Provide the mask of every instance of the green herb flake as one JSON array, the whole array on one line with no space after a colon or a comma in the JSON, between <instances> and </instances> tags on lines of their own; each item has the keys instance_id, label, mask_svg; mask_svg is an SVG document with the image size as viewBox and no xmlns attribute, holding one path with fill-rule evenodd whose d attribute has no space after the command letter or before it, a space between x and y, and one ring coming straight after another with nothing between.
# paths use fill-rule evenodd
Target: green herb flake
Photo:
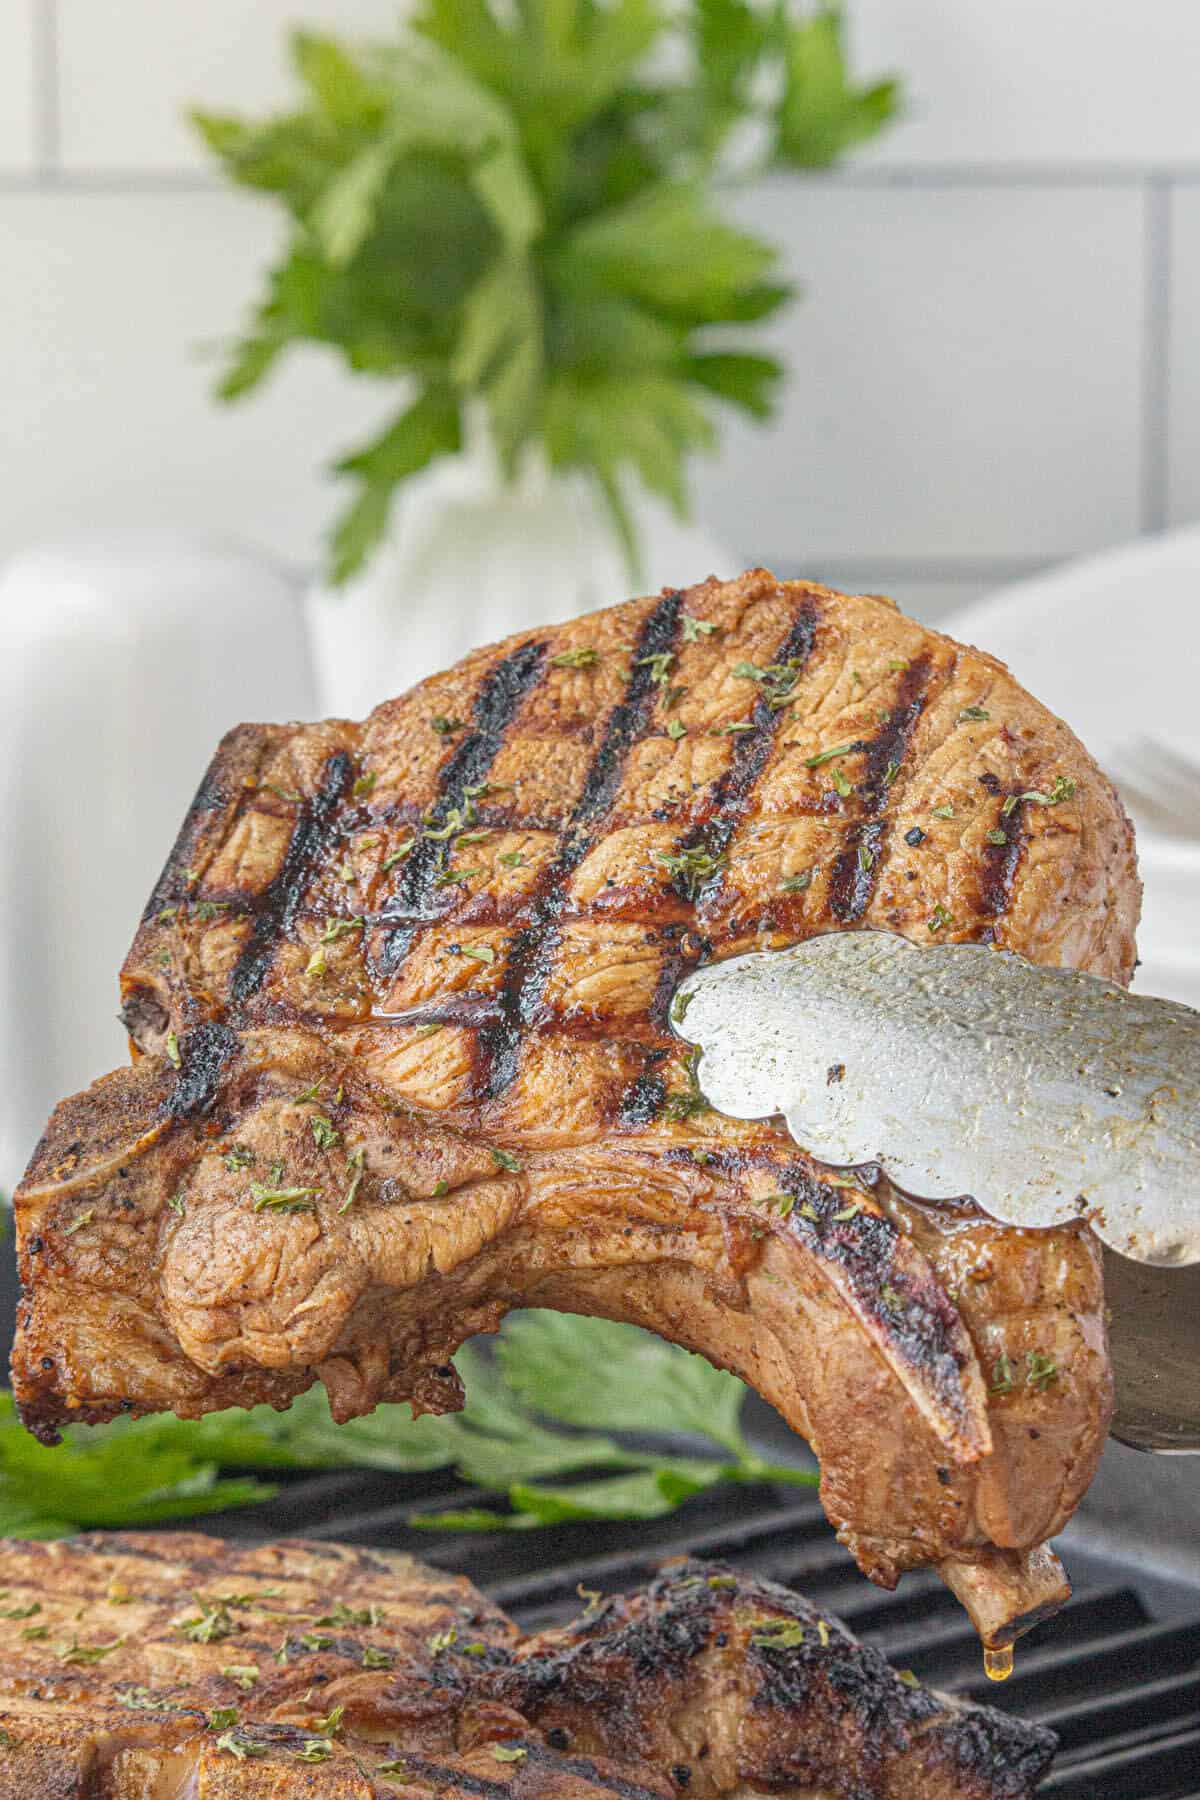
<instances>
[{"instance_id":1,"label":"green herb flake","mask_svg":"<svg viewBox=\"0 0 1200 1800\"><path fill-rule=\"evenodd\" d=\"M227 1170L234 1172L252 1165L256 1160L255 1152L247 1147L234 1144L225 1153L222 1158L223 1165Z\"/></svg>"},{"instance_id":2,"label":"green herb flake","mask_svg":"<svg viewBox=\"0 0 1200 1800\"><path fill-rule=\"evenodd\" d=\"M808 869L785 879L780 886L780 891L784 893L803 892L811 886L815 873L814 869Z\"/></svg>"},{"instance_id":3,"label":"green herb flake","mask_svg":"<svg viewBox=\"0 0 1200 1800\"><path fill-rule=\"evenodd\" d=\"M365 1148L361 1147L347 1154L346 1166L350 1179L342 1201L338 1208L339 1215L345 1214L354 1203L365 1172Z\"/></svg>"},{"instance_id":4,"label":"green herb flake","mask_svg":"<svg viewBox=\"0 0 1200 1800\"><path fill-rule=\"evenodd\" d=\"M665 688L669 682L669 673L674 661L674 653L669 651L650 654L636 659L636 666L648 666L650 670L650 682Z\"/></svg>"},{"instance_id":5,"label":"green herb flake","mask_svg":"<svg viewBox=\"0 0 1200 1800\"><path fill-rule=\"evenodd\" d=\"M894 1287L889 1284L883 1284L880 1288L880 1297L886 1307L892 1310L902 1310L907 1307L908 1303L904 1296Z\"/></svg>"},{"instance_id":6,"label":"green herb flake","mask_svg":"<svg viewBox=\"0 0 1200 1800\"><path fill-rule=\"evenodd\" d=\"M681 1025L684 1021L687 1011L695 997L695 992L694 991L681 991L677 993L671 1005L670 1012L670 1020L675 1025Z\"/></svg>"},{"instance_id":7,"label":"green herb flake","mask_svg":"<svg viewBox=\"0 0 1200 1800\"><path fill-rule=\"evenodd\" d=\"M805 759L804 766L811 769L817 768L853 752L856 748L856 744L851 741L821 751Z\"/></svg>"},{"instance_id":8,"label":"green herb flake","mask_svg":"<svg viewBox=\"0 0 1200 1800\"><path fill-rule=\"evenodd\" d=\"M320 1763L329 1759L333 1752L333 1746L328 1739L317 1737L306 1738L301 1747L292 1749L288 1752L294 1759L307 1763Z\"/></svg>"},{"instance_id":9,"label":"green herb flake","mask_svg":"<svg viewBox=\"0 0 1200 1800\"><path fill-rule=\"evenodd\" d=\"M803 1644L805 1635L803 1626L793 1621L773 1620L765 1622L762 1628L751 1635L749 1642L754 1647L776 1650L798 1647Z\"/></svg>"},{"instance_id":10,"label":"green herb flake","mask_svg":"<svg viewBox=\"0 0 1200 1800\"><path fill-rule=\"evenodd\" d=\"M702 620L690 615L682 614L680 620L682 631L682 639L684 643L694 643L703 636L709 636L719 631L720 627L714 622Z\"/></svg>"},{"instance_id":11,"label":"green herb flake","mask_svg":"<svg viewBox=\"0 0 1200 1800\"><path fill-rule=\"evenodd\" d=\"M164 1711L175 1710L174 1703L157 1695L143 1685L137 1685L120 1689L114 1695L116 1703L130 1710Z\"/></svg>"},{"instance_id":12,"label":"green herb flake","mask_svg":"<svg viewBox=\"0 0 1200 1800\"><path fill-rule=\"evenodd\" d=\"M727 852L715 854L698 847L674 853L659 851L654 852L654 860L666 869L672 880L679 882L688 898L695 899L704 884L728 864Z\"/></svg>"},{"instance_id":13,"label":"green herb flake","mask_svg":"<svg viewBox=\"0 0 1200 1800\"><path fill-rule=\"evenodd\" d=\"M952 803L947 802L931 809L931 816L943 819L952 819L955 815L955 809Z\"/></svg>"},{"instance_id":14,"label":"green herb flake","mask_svg":"<svg viewBox=\"0 0 1200 1800\"><path fill-rule=\"evenodd\" d=\"M594 665L599 659L599 653L595 648L588 646L582 646L559 653L550 658L551 666L559 668L582 669Z\"/></svg>"},{"instance_id":15,"label":"green herb flake","mask_svg":"<svg viewBox=\"0 0 1200 1800\"><path fill-rule=\"evenodd\" d=\"M316 1114L310 1116L309 1121L315 1146L322 1151L337 1146L341 1141L341 1135L330 1120L322 1115Z\"/></svg>"},{"instance_id":16,"label":"green herb flake","mask_svg":"<svg viewBox=\"0 0 1200 1800\"><path fill-rule=\"evenodd\" d=\"M666 725L666 735L672 740L677 742L687 735L687 727L677 719L673 719Z\"/></svg>"},{"instance_id":17,"label":"green herb flake","mask_svg":"<svg viewBox=\"0 0 1200 1800\"><path fill-rule=\"evenodd\" d=\"M341 1732L345 1709L344 1704L336 1704L325 1717L315 1722L314 1730L323 1737L330 1738L338 1736Z\"/></svg>"},{"instance_id":18,"label":"green herb flake","mask_svg":"<svg viewBox=\"0 0 1200 1800\"><path fill-rule=\"evenodd\" d=\"M394 1656L390 1653L375 1646L367 1645L363 1649L361 1666L365 1669L391 1668L394 1664Z\"/></svg>"},{"instance_id":19,"label":"green herb flake","mask_svg":"<svg viewBox=\"0 0 1200 1800\"><path fill-rule=\"evenodd\" d=\"M987 709L980 705L974 704L961 709L957 717L957 723L981 721L988 721L991 715Z\"/></svg>"},{"instance_id":20,"label":"green herb flake","mask_svg":"<svg viewBox=\"0 0 1200 1800\"><path fill-rule=\"evenodd\" d=\"M352 786L352 798L357 799L365 798L370 796L377 784L378 776L375 772L359 774Z\"/></svg>"},{"instance_id":21,"label":"green herb flake","mask_svg":"<svg viewBox=\"0 0 1200 1800\"><path fill-rule=\"evenodd\" d=\"M875 861L875 850L868 844L862 841L857 848L857 859L859 870L865 873L872 869Z\"/></svg>"},{"instance_id":22,"label":"green herb flake","mask_svg":"<svg viewBox=\"0 0 1200 1800\"><path fill-rule=\"evenodd\" d=\"M319 945L312 953L304 971L306 977L315 978L324 976L327 972L327 963L323 949Z\"/></svg>"},{"instance_id":23,"label":"green herb flake","mask_svg":"<svg viewBox=\"0 0 1200 1800\"><path fill-rule=\"evenodd\" d=\"M889 659L886 665L887 671L893 673L898 672L907 671L910 666L908 659Z\"/></svg>"},{"instance_id":24,"label":"green herb flake","mask_svg":"<svg viewBox=\"0 0 1200 1800\"><path fill-rule=\"evenodd\" d=\"M314 1198L323 1191L317 1187L270 1187L258 1182L252 1182L250 1188L254 1212L270 1211L282 1214L289 1214L315 1210Z\"/></svg>"},{"instance_id":25,"label":"green herb flake","mask_svg":"<svg viewBox=\"0 0 1200 1800\"><path fill-rule=\"evenodd\" d=\"M96 1215L96 1207L89 1207L77 1213L71 1222L64 1228L63 1237L70 1237L93 1221Z\"/></svg>"},{"instance_id":26,"label":"green herb flake","mask_svg":"<svg viewBox=\"0 0 1200 1800\"><path fill-rule=\"evenodd\" d=\"M489 1150L493 1160L498 1168L514 1173L523 1171L523 1164L507 1150L492 1146Z\"/></svg>"},{"instance_id":27,"label":"green herb flake","mask_svg":"<svg viewBox=\"0 0 1200 1800\"><path fill-rule=\"evenodd\" d=\"M376 1765L373 1771L375 1775L404 1778L408 1776L408 1766L403 1758L396 1758ZM405 1781L404 1785L414 1785L410 1781Z\"/></svg>"},{"instance_id":28,"label":"green herb flake","mask_svg":"<svg viewBox=\"0 0 1200 1800\"><path fill-rule=\"evenodd\" d=\"M494 1744L489 1747L491 1756L498 1762L507 1763L518 1763L527 1757L528 1751L526 1747L514 1744Z\"/></svg>"},{"instance_id":29,"label":"green herb flake","mask_svg":"<svg viewBox=\"0 0 1200 1800\"><path fill-rule=\"evenodd\" d=\"M834 786L840 797L844 799L850 796L852 792L852 784L844 772L839 768L835 767L831 772L831 778Z\"/></svg>"},{"instance_id":30,"label":"green herb flake","mask_svg":"<svg viewBox=\"0 0 1200 1800\"><path fill-rule=\"evenodd\" d=\"M181 1069L181 1056L178 1037L176 1031L172 1030L167 1033L165 1044L165 1051L168 1059L176 1070Z\"/></svg>"},{"instance_id":31,"label":"green herb flake","mask_svg":"<svg viewBox=\"0 0 1200 1800\"><path fill-rule=\"evenodd\" d=\"M1044 1392L1058 1377L1057 1365L1053 1358L1035 1351L1026 1354L1026 1366L1028 1385Z\"/></svg>"},{"instance_id":32,"label":"green herb flake","mask_svg":"<svg viewBox=\"0 0 1200 1800\"><path fill-rule=\"evenodd\" d=\"M524 860L522 851L513 851L500 854L497 860L502 864L508 867L515 868L522 866Z\"/></svg>"},{"instance_id":33,"label":"green herb flake","mask_svg":"<svg viewBox=\"0 0 1200 1800\"><path fill-rule=\"evenodd\" d=\"M795 1209L804 1217L813 1222L818 1222L820 1218L818 1210L808 1201L800 1201Z\"/></svg>"},{"instance_id":34,"label":"green herb flake","mask_svg":"<svg viewBox=\"0 0 1200 1800\"><path fill-rule=\"evenodd\" d=\"M57 1659L66 1664L88 1666L98 1664L123 1645L126 1639L122 1636L107 1644L91 1645L82 1645L74 1638L70 1645L60 1645L55 1652Z\"/></svg>"},{"instance_id":35,"label":"green herb flake","mask_svg":"<svg viewBox=\"0 0 1200 1800\"><path fill-rule=\"evenodd\" d=\"M450 717L445 715L436 715L430 719L430 725L434 732L443 737L452 735L463 729L464 723L462 719Z\"/></svg>"},{"instance_id":36,"label":"green herb flake","mask_svg":"<svg viewBox=\"0 0 1200 1800\"><path fill-rule=\"evenodd\" d=\"M897 1677L903 1685L909 1688L917 1688L920 1684L918 1678L913 1670L909 1668L903 1668L895 1671Z\"/></svg>"},{"instance_id":37,"label":"green herb flake","mask_svg":"<svg viewBox=\"0 0 1200 1800\"><path fill-rule=\"evenodd\" d=\"M427 1647L430 1655L437 1655L451 1648L457 1642L457 1629L452 1626L442 1631L434 1634L427 1640Z\"/></svg>"},{"instance_id":38,"label":"green herb flake","mask_svg":"<svg viewBox=\"0 0 1200 1800\"><path fill-rule=\"evenodd\" d=\"M444 1178L440 1178L435 1182L432 1192L432 1196L436 1198L444 1197L450 1190L448 1181Z\"/></svg>"},{"instance_id":39,"label":"green herb flake","mask_svg":"<svg viewBox=\"0 0 1200 1800\"><path fill-rule=\"evenodd\" d=\"M231 1616L229 1605L223 1601L206 1601L195 1595L195 1603L199 1609L197 1616L178 1622L174 1628L191 1642L203 1643L217 1642L235 1634L240 1628Z\"/></svg>"},{"instance_id":40,"label":"green herb flake","mask_svg":"<svg viewBox=\"0 0 1200 1800\"><path fill-rule=\"evenodd\" d=\"M26 1605L0 1609L0 1619L16 1621L32 1617L41 1612L41 1603L34 1601Z\"/></svg>"},{"instance_id":41,"label":"green herb flake","mask_svg":"<svg viewBox=\"0 0 1200 1800\"><path fill-rule=\"evenodd\" d=\"M1014 1383L1014 1374L1013 1363L1006 1353L1002 1352L993 1364L991 1373L990 1392L996 1395L1006 1395L1012 1392Z\"/></svg>"},{"instance_id":42,"label":"green herb flake","mask_svg":"<svg viewBox=\"0 0 1200 1800\"><path fill-rule=\"evenodd\" d=\"M706 1577L706 1584L711 1589L716 1591L733 1590L738 1587L738 1578L731 1574L716 1574Z\"/></svg>"},{"instance_id":43,"label":"green herb flake","mask_svg":"<svg viewBox=\"0 0 1200 1800\"><path fill-rule=\"evenodd\" d=\"M234 1728L224 1732L216 1741L215 1750L231 1755L238 1760L266 1757L269 1753L268 1746L246 1737Z\"/></svg>"},{"instance_id":44,"label":"green herb flake","mask_svg":"<svg viewBox=\"0 0 1200 1800\"><path fill-rule=\"evenodd\" d=\"M319 941L322 945L332 944L344 937L365 928L366 921L364 916L360 915L345 919L326 917L324 930Z\"/></svg>"},{"instance_id":45,"label":"green herb flake","mask_svg":"<svg viewBox=\"0 0 1200 1800\"><path fill-rule=\"evenodd\" d=\"M894 783L900 772L900 764L895 761L890 761L885 768L883 775L883 785L888 788Z\"/></svg>"},{"instance_id":46,"label":"green herb flake","mask_svg":"<svg viewBox=\"0 0 1200 1800\"><path fill-rule=\"evenodd\" d=\"M992 844L1002 846L1008 843L1008 837L1006 832L999 827L995 827L988 830L986 834L987 841Z\"/></svg>"},{"instance_id":47,"label":"green herb flake","mask_svg":"<svg viewBox=\"0 0 1200 1800\"><path fill-rule=\"evenodd\" d=\"M932 933L938 933L953 923L952 916L948 910L942 903L937 902L927 921L928 930Z\"/></svg>"},{"instance_id":48,"label":"green herb flake","mask_svg":"<svg viewBox=\"0 0 1200 1800\"><path fill-rule=\"evenodd\" d=\"M430 1021L419 1025L415 1029L414 1036L418 1039L425 1039L442 1031L445 1027L440 1022Z\"/></svg>"},{"instance_id":49,"label":"green herb flake","mask_svg":"<svg viewBox=\"0 0 1200 1800\"><path fill-rule=\"evenodd\" d=\"M215 1708L209 1715L206 1728L210 1730L225 1730L237 1724L239 1716L239 1709L235 1706Z\"/></svg>"},{"instance_id":50,"label":"green herb flake","mask_svg":"<svg viewBox=\"0 0 1200 1800\"><path fill-rule=\"evenodd\" d=\"M496 954L494 948L484 945L477 946L460 946L457 953L488 966L494 964Z\"/></svg>"},{"instance_id":51,"label":"green herb flake","mask_svg":"<svg viewBox=\"0 0 1200 1800\"><path fill-rule=\"evenodd\" d=\"M749 732L755 728L752 720L741 720L729 722L711 729L710 735L717 736Z\"/></svg>"},{"instance_id":52,"label":"green herb flake","mask_svg":"<svg viewBox=\"0 0 1200 1800\"><path fill-rule=\"evenodd\" d=\"M381 865L381 872L387 873L410 854L414 847L417 840L413 837L408 840L386 858Z\"/></svg>"},{"instance_id":53,"label":"green herb flake","mask_svg":"<svg viewBox=\"0 0 1200 1800\"><path fill-rule=\"evenodd\" d=\"M832 1220L839 1223L851 1221L863 1211L862 1203L858 1202L853 1202L832 1214Z\"/></svg>"},{"instance_id":54,"label":"green herb flake","mask_svg":"<svg viewBox=\"0 0 1200 1800\"><path fill-rule=\"evenodd\" d=\"M49 1627L45 1625L41 1625L23 1628L20 1634L23 1640L46 1640L49 1636Z\"/></svg>"},{"instance_id":55,"label":"green herb flake","mask_svg":"<svg viewBox=\"0 0 1200 1800\"><path fill-rule=\"evenodd\" d=\"M1020 800L1046 807L1054 807L1074 797L1077 791L1077 784L1073 778L1059 775L1047 791L1032 790L1007 797L1001 811L1006 815L1012 811Z\"/></svg>"},{"instance_id":56,"label":"green herb flake","mask_svg":"<svg viewBox=\"0 0 1200 1800\"><path fill-rule=\"evenodd\" d=\"M243 1691L250 1692L261 1678L258 1666L247 1664L242 1665L234 1664L223 1666L220 1671L221 1675L232 1682Z\"/></svg>"}]
</instances>

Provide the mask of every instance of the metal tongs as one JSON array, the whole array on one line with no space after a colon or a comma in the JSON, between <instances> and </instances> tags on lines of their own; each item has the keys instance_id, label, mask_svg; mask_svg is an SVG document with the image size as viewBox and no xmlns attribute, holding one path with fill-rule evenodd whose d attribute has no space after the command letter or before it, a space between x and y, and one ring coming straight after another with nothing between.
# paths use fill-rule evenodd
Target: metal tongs
<instances>
[{"instance_id":1,"label":"metal tongs","mask_svg":"<svg viewBox=\"0 0 1200 1800\"><path fill-rule=\"evenodd\" d=\"M933 1201L971 1197L995 1220L1025 1227L1086 1220L1103 1242L1117 1404L1111 1434L1136 1448L1163 1453L1200 1452L1200 1013L1178 1003L1136 995L1080 971L1038 966L1010 952L968 943L923 948L889 932L830 933L781 952L756 952L696 971L682 984L671 1013L683 1037L703 1049L698 1078L710 1104L736 1118L782 1115L795 1139L817 1159L837 1168L874 1164L905 1193Z\"/></svg>"}]
</instances>

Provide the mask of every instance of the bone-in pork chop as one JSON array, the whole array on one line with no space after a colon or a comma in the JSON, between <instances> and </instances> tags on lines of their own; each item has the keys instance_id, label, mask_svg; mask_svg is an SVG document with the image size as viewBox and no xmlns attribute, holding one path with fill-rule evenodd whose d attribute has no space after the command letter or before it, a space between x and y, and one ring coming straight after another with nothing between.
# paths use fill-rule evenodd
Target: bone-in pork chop
<instances>
[{"instance_id":1,"label":"bone-in pork chop","mask_svg":"<svg viewBox=\"0 0 1200 1800\"><path fill-rule=\"evenodd\" d=\"M1139 894L1130 829L1113 790L1067 728L1027 696L998 662L907 621L889 604L757 572L624 605L482 650L357 723L240 727L218 749L142 922L121 979L135 1063L58 1107L16 1199L23 1285L13 1377L24 1420L49 1442L63 1422L170 1408L185 1416L266 1399L280 1406L320 1378L340 1419L404 1398L431 1412L461 1403L451 1353L514 1306L554 1307L644 1324L743 1376L810 1440L820 1457L825 1510L867 1574L890 1586L903 1569L936 1563L991 1643L1004 1643L1068 1592L1046 1541L1069 1517L1094 1472L1112 1405L1098 1245L1086 1226L1031 1232L909 1214L831 1181L773 1121L740 1123L710 1111L668 1011L679 977L697 962L858 926L892 929L923 943L971 939L1127 980Z\"/></svg>"},{"instance_id":2,"label":"bone-in pork chop","mask_svg":"<svg viewBox=\"0 0 1200 1800\"><path fill-rule=\"evenodd\" d=\"M898 1677L876 1653L790 1591L714 1564L678 1563L642 1593L590 1604L570 1627L528 1638L466 1581L400 1556L296 1539L240 1549L197 1534L96 1534L67 1544L4 1544L0 1554L6 1602L0 1625L0 1800L301 1800L715 1800L784 1791L791 1800L1028 1800L1055 1747L1051 1733L986 1708L962 1704Z\"/></svg>"}]
</instances>

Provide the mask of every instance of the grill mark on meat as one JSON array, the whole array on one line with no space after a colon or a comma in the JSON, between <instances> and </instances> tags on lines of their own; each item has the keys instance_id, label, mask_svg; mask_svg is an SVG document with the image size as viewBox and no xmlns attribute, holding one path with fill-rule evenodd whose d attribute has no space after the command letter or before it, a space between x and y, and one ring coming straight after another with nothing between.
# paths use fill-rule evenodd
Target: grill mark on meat
<instances>
[{"instance_id":1,"label":"grill mark on meat","mask_svg":"<svg viewBox=\"0 0 1200 1800\"><path fill-rule=\"evenodd\" d=\"M648 1054L644 1068L625 1089L619 1104L618 1123L629 1130L648 1126L658 1115L666 1099L666 1084L662 1076L655 1071L666 1054L665 1050L654 1050Z\"/></svg>"},{"instance_id":2,"label":"grill mark on meat","mask_svg":"<svg viewBox=\"0 0 1200 1800\"><path fill-rule=\"evenodd\" d=\"M769 761L784 709L772 709L766 697L760 693L751 716L752 731L736 736L730 765L713 786L711 804L704 819L679 841L679 850L702 850L715 859L725 854L739 823L751 804L754 790ZM814 647L819 614L811 600L806 600L772 660L779 665L798 662L797 679L803 672ZM682 899L692 898L681 875L671 884Z\"/></svg>"},{"instance_id":3,"label":"grill mark on meat","mask_svg":"<svg viewBox=\"0 0 1200 1800\"><path fill-rule=\"evenodd\" d=\"M478 1796L480 1800L510 1800L511 1783L503 1780L490 1780L427 1758L418 1754L402 1749L399 1756L406 1768L438 1783ZM654 1800L662 1800L658 1795Z\"/></svg>"},{"instance_id":4,"label":"grill mark on meat","mask_svg":"<svg viewBox=\"0 0 1200 1800\"><path fill-rule=\"evenodd\" d=\"M833 1214L845 1210L844 1190L827 1187L803 1163L795 1162L781 1171L781 1189L797 1201L783 1224L812 1252L842 1270L865 1313L875 1318L895 1351L914 1370L970 1442L974 1428L962 1385L962 1361L952 1342L959 1315L935 1278L918 1279L895 1268L896 1252L903 1236L891 1219L863 1209L850 1218L835 1220Z\"/></svg>"},{"instance_id":5,"label":"grill mark on meat","mask_svg":"<svg viewBox=\"0 0 1200 1800\"><path fill-rule=\"evenodd\" d=\"M834 863L829 885L828 910L841 923L856 923L865 916L888 845L890 822L886 817L901 787L898 781L919 720L927 704L930 682L930 658L922 653L904 670L889 716L875 736L854 746L866 752L866 771L857 789L868 818L852 827Z\"/></svg>"},{"instance_id":6,"label":"grill mark on meat","mask_svg":"<svg viewBox=\"0 0 1200 1800\"><path fill-rule=\"evenodd\" d=\"M301 907L311 869L332 846L337 811L351 781L353 762L349 752L337 751L326 762L318 792L302 810L292 834L282 866L265 891L260 909L255 914L248 942L239 957L230 981L230 995L235 1004L242 1003L260 991L281 939L290 932Z\"/></svg>"},{"instance_id":7,"label":"grill mark on meat","mask_svg":"<svg viewBox=\"0 0 1200 1800\"><path fill-rule=\"evenodd\" d=\"M439 793L430 812L440 827L454 809L463 810L470 789L484 782L526 695L542 674L547 644L543 639L526 642L492 667L482 680L472 707L472 731L461 741L443 767L439 778ZM406 920L390 930L377 956L377 974L392 979L402 966L422 923L439 916L441 910L432 905L437 877L449 863L450 841L434 840L419 832L411 854L406 858L394 897L379 917Z\"/></svg>"},{"instance_id":8,"label":"grill mark on meat","mask_svg":"<svg viewBox=\"0 0 1200 1800\"><path fill-rule=\"evenodd\" d=\"M650 659L669 652L675 640L683 595L677 590L666 591L641 627L632 655L630 672L623 697L611 712L599 748L586 773L579 798L565 826L557 854L546 867L529 903L529 920L513 937L494 1016L483 1026L476 1041L478 1086L491 1098L499 1097L515 1079L525 1033L533 1023L540 1007L557 940L557 922L563 906L565 884L593 846L596 828L610 809L619 787L628 752L648 729L655 692L654 669Z\"/></svg>"},{"instance_id":9,"label":"grill mark on meat","mask_svg":"<svg viewBox=\"0 0 1200 1800\"><path fill-rule=\"evenodd\" d=\"M163 1103L163 1113L180 1121L207 1112L214 1103L225 1067L237 1054L240 1043L237 1033L225 1024L206 1021L187 1031L179 1042L180 1069L171 1092Z\"/></svg>"},{"instance_id":10,"label":"grill mark on meat","mask_svg":"<svg viewBox=\"0 0 1200 1800\"><path fill-rule=\"evenodd\" d=\"M592 1758L582 1755L568 1756L525 1740L517 1740L526 1751L523 1762L568 1772L579 1776L595 1786L600 1787L620 1796L622 1800L664 1800L660 1793L621 1776L611 1769L602 1769Z\"/></svg>"},{"instance_id":11,"label":"grill mark on meat","mask_svg":"<svg viewBox=\"0 0 1200 1800\"><path fill-rule=\"evenodd\" d=\"M985 843L979 869L978 898L979 911L993 923L984 928L985 933L994 933L994 923L1003 917L1011 902L1017 871L1020 865L1027 839L1026 822L1027 803L1016 796L1016 803L1006 816L1001 808L994 827L1005 831L1006 842L1002 844Z\"/></svg>"}]
</instances>

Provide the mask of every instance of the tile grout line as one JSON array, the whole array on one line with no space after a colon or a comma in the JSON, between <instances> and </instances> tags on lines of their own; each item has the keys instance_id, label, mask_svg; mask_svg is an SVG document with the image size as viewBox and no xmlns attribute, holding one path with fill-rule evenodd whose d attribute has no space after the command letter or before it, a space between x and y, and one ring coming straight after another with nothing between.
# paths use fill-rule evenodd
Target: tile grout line
<instances>
[{"instance_id":1,"label":"tile grout line","mask_svg":"<svg viewBox=\"0 0 1200 1800\"><path fill-rule=\"evenodd\" d=\"M50 187L56 185L61 156L61 120L59 100L58 48L59 44L57 0L37 0L33 15L31 46L34 105L34 156L36 171L33 186Z\"/></svg>"},{"instance_id":2,"label":"tile grout line","mask_svg":"<svg viewBox=\"0 0 1200 1800\"><path fill-rule=\"evenodd\" d=\"M1169 177L1159 176L1148 179L1145 191L1144 256L1144 311L1142 356L1141 479L1141 531L1148 533L1162 531L1167 523L1169 499L1169 387L1172 257L1171 228L1173 185Z\"/></svg>"}]
</instances>

